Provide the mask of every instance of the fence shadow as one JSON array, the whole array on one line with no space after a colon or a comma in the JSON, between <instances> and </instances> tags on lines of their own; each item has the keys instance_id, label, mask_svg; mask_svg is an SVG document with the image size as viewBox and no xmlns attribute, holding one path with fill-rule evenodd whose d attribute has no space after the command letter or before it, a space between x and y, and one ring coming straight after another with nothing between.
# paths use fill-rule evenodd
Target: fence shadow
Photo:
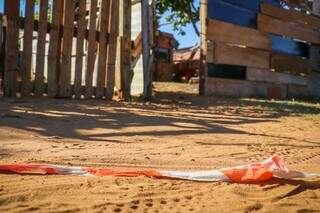
<instances>
[{"instance_id":1,"label":"fence shadow","mask_svg":"<svg viewBox=\"0 0 320 213\"><path fill-rule=\"evenodd\" d=\"M319 114L320 110L319 106L312 104L291 104L279 102L265 102L257 100L244 100L210 97L201 97L190 94L166 94L157 93L153 102L141 102L135 101L128 103L109 102L101 100L88 100L84 101L66 100L42 99L21 99L17 100L9 99L3 99L0 104L0 127L9 127L22 130L26 130L47 137L52 137L72 139L77 139L87 141L100 141L125 143L121 137L135 137L139 136L156 137L164 137L188 135L196 136L206 134L228 134L251 135L273 137L276 139L282 137L263 134L255 134L249 131L236 129L237 125L246 124L251 124L267 122L278 122L277 118L293 114L298 115ZM302 141L310 144L310 146L318 146L320 143L311 141Z\"/></svg>"}]
</instances>

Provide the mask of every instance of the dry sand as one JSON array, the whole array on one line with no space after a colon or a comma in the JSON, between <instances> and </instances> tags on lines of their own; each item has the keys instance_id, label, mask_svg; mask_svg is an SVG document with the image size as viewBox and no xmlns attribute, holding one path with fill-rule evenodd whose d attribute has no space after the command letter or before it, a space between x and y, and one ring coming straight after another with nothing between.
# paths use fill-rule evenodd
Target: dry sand
<instances>
[{"instance_id":1,"label":"dry sand","mask_svg":"<svg viewBox=\"0 0 320 213\"><path fill-rule=\"evenodd\" d=\"M237 165L255 161L260 161L274 154L284 157L291 168L308 172L320 172L320 104L269 102L253 100L242 100L208 97L198 97L193 94L196 86L173 84L157 84L155 88L158 92L153 103L144 103L136 101L125 103L98 101L81 101L37 99L25 100L0 99L0 163L48 163L83 166L129 168L142 168L193 170L218 168ZM285 181L275 179L262 185L245 185L222 183L200 183L184 181L147 179L143 177L137 178L43 176L0 175L0 212L134 212L245 212L320 212L320 181ZM180 90L175 94L169 92L174 89Z\"/></svg>"}]
</instances>

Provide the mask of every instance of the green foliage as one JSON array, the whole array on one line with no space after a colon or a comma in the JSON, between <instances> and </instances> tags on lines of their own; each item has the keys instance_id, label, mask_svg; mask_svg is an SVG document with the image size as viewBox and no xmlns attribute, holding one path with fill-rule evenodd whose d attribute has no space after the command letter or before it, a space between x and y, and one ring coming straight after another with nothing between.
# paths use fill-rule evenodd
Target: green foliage
<instances>
[{"instance_id":1,"label":"green foliage","mask_svg":"<svg viewBox=\"0 0 320 213\"><path fill-rule=\"evenodd\" d=\"M192 24L193 27L195 31L198 36L200 35L199 30L196 24L199 20L200 12L200 6L195 6L195 0L158 0L157 3L157 12L159 15L158 19L162 17L167 11L171 14L169 16L165 17L166 21L173 25L174 30L179 32L180 34L184 35L183 27L187 26L188 24Z\"/></svg>"}]
</instances>

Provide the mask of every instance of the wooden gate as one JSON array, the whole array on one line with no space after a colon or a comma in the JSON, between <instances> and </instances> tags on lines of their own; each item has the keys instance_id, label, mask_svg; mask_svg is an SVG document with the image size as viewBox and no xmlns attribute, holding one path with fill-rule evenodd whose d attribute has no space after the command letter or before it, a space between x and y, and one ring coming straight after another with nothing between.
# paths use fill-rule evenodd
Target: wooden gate
<instances>
[{"instance_id":1,"label":"wooden gate","mask_svg":"<svg viewBox=\"0 0 320 213\"><path fill-rule=\"evenodd\" d=\"M130 68L130 50L131 46L130 35L131 29L130 24L131 10L131 1L115 0L40 0L36 3L32 0L25 0L24 4L19 0L5 0L5 12L1 19L4 27L5 45L3 76L3 84L2 89L6 97L27 96L71 97L78 98L101 98L112 99L116 89L121 97L127 96L126 76Z\"/></svg>"}]
</instances>

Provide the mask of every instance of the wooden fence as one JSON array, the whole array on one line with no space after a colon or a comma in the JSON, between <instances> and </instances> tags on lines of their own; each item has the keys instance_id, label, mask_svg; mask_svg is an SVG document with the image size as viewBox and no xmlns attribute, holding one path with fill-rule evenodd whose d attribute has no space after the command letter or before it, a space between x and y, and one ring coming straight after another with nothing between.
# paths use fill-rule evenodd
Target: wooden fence
<instances>
[{"instance_id":1,"label":"wooden fence","mask_svg":"<svg viewBox=\"0 0 320 213\"><path fill-rule=\"evenodd\" d=\"M3 25L5 51L2 88L5 96L10 97L33 95L39 97L43 96L56 97L95 98L101 98L112 99L116 91L122 99L128 95L126 76L130 69L131 29L131 1L119 0L40 0L38 5L32 0L26 0L25 5L20 5L20 0L5 0L5 13L0 17Z\"/></svg>"},{"instance_id":2,"label":"wooden fence","mask_svg":"<svg viewBox=\"0 0 320 213\"><path fill-rule=\"evenodd\" d=\"M299 4L290 4L291 1L271 0L248 0L244 1L224 0L202 0L201 4L202 34L201 38L202 46L202 55L201 92L207 95L211 94L244 97L258 96L274 98L287 98L295 96L302 97L311 96L320 89L320 77L318 73L320 69L320 16L311 13L312 1L303 1ZM310 83L310 75L319 79L315 84ZM308 2L308 5L302 4Z\"/></svg>"}]
</instances>

